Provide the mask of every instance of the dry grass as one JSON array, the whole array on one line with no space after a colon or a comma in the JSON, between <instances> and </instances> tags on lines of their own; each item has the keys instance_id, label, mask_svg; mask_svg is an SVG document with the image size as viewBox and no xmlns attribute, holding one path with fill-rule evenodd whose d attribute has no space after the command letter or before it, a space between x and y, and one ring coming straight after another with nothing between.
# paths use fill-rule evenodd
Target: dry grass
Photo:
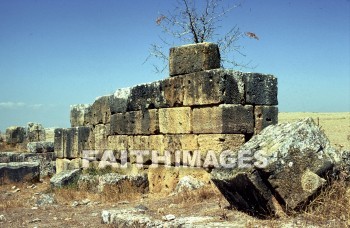
<instances>
[{"instance_id":1,"label":"dry grass","mask_svg":"<svg viewBox=\"0 0 350 228\"><path fill-rule=\"evenodd\" d=\"M215 199L218 203L218 198L222 198L222 195L217 188L211 186L209 187L200 188L196 190L185 190L175 195L170 199L170 203L182 205L201 203L205 201L209 201Z\"/></svg>"},{"instance_id":2,"label":"dry grass","mask_svg":"<svg viewBox=\"0 0 350 228\"><path fill-rule=\"evenodd\" d=\"M349 183L343 180L335 181L329 186L322 190L322 192L307 206L303 215L304 218L317 224L327 224L332 221L343 223L350 225L350 189L348 185Z\"/></svg>"},{"instance_id":3,"label":"dry grass","mask_svg":"<svg viewBox=\"0 0 350 228\"><path fill-rule=\"evenodd\" d=\"M104 186L103 191L98 193L97 194L96 189L91 189L91 185L79 185L79 188L77 185L73 185L62 188L49 189L48 191L54 193L58 202L61 204L68 204L74 201L80 201L86 199L93 201L97 201L103 203L113 203L121 201L133 201L141 199L142 194L139 189L126 181L122 183L117 185L108 185Z\"/></svg>"},{"instance_id":4,"label":"dry grass","mask_svg":"<svg viewBox=\"0 0 350 228\"><path fill-rule=\"evenodd\" d=\"M27 188L27 187L32 184L26 183L17 183L13 184L7 184L2 186L0 193L0 211L5 211L9 209L14 208L28 207L31 203L30 200L25 200L24 198L31 196L31 190ZM20 189L20 192L14 192L15 188L16 189ZM22 197L18 197L18 195L24 196Z\"/></svg>"},{"instance_id":5,"label":"dry grass","mask_svg":"<svg viewBox=\"0 0 350 228\"><path fill-rule=\"evenodd\" d=\"M14 145L3 142L0 142L0 152L23 152L27 151L27 147L26 143L22 143Z\"/></svg>"},{"instance_id":6,"label":"dry grass","mask_svg":"<svg viewBox=\"0 0 350 228\"><path fill-rule=\"evenodd\" d=\"M134 186L133 186L130 182L126 181L122 183L117 185L109 185L105 186L101 195L101 201L104 202L116 202L126 200L130 201L133 200L138 200L141 198L142 194L138 188Z\"/></svg>"}]
</instances>

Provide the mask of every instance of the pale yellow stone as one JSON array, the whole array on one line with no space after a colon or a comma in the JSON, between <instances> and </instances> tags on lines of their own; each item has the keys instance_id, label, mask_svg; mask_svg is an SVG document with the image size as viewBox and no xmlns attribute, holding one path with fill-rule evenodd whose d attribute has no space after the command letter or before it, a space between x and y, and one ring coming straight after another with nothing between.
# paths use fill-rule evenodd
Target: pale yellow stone
<instances>
[{"instance_id":1,"label":"pale yellow stone","mask_svg":"<svg viewBox=\"0 0 350 228\"><path fill-rule=\"evenodd\" d=\"M182 134L191 133L192 129L192 112L190 107L179 107L175 108L171 108L161 109L159 111L159 118L160 132L164 134Z\"/></svg>"}]
</instances>

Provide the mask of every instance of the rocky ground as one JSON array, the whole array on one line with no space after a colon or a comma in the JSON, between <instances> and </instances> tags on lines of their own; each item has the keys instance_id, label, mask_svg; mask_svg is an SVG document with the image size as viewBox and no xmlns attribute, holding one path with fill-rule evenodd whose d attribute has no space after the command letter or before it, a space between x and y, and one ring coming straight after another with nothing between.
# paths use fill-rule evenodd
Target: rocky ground
<instances>
[{"instance_id":1,"label":"rocky ground","mask_svg":"<svg viewBox=\"0 0 350 228\"><path fill-rule=\"evenodd\" d=\"M137 222L150 220L149 224L157 225L161 227L166 225L176 227L187 224L185 227L268 227L313 227L328 226L345 227L350 225L349 209L349 191L346 186L337 182L333 187L326 190L303 212L280 218L257 219L234 209L230 209L228 203L214 187L182 192L178 194L164 195L157 195L149 194L143 195L127 191L119 195L109 189L100 194L90 193L84 189L77 190L74 185L64 189L51 190L48 179L44 179L41 183L32 184L28 183L12 185L4 185L0 187L0 227L119 227L115 225L102 224L102 219L108 220L108 214L115 213L121 215L119 219L119 226L136 219Z\"/></svg>"},{"instance_id":2,"label":"rocky ground","mask_svg":"<svg viewBox=\"0 0 350 228\"><path fill-rule=\"evenodd\" d=\"M107 188L101 193L95 193L87 189L71 186L61 189L51 189L50 184L50 179L46 178L37 183L6 184L0 186L0 227L124 227L132 226L137 227L145 224L162 227L176 227L180 226L189 227L316 227L350 227L350 191L349 184L345 180L350 177L340 175L340 180L336 181L330 186L322 190L321 194L316 198L311 200L310 204L299 212L276 218L259 219L231 208L223 196L214 186L168 195L160 194L142 194L135 192L131 189L119 189ZM333 117L328 114L316 114L300 113L288 115L280 114L280 122L284 122L303 118L311 115L315 118L319 117L320 125L334 145L340 149L350 149L350 113L337 114ZM118 224L109 225L101 222L109 222L114 219ZM1 148L5 150L9 148Z\"/></svg>"}]
</instances>

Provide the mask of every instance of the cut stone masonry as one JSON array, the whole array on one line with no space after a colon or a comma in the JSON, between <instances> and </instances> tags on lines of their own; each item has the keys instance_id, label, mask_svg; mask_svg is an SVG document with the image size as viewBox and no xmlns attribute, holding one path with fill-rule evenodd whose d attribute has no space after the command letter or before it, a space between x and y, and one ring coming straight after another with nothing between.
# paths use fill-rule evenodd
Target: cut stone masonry
<instances>
[{"instance_id":1,"label":"cut stone masonry","mask_svg":"<svg viewBox=\"0 0 350 228\"><path fill-rule=\"evenodd\" d=\"M57 157L57 171L79 168L83 159L82 150L98 150L101 154L97 156L100 160L104 150L120 151L143 150L157 150L161 156L166 150L173 154L176 150L201 151L205 154L209 149L219 153L225 150L236 150L254 135L258 133L265 127L277 123L278 106L277 97L277 79L271 75L256 73L247 73L220 68L220 55L217 45L210 43L203 43L172 48L170 52L169 65L170 77L159 81L118 90L113 94L97 98L91 105L71 105L71 129L55 129L55 150ZM137 164L136 159L130 157L128 152L128 163ZM149 159L143 161L149 165Z\"/></svg>"}]
</instances>

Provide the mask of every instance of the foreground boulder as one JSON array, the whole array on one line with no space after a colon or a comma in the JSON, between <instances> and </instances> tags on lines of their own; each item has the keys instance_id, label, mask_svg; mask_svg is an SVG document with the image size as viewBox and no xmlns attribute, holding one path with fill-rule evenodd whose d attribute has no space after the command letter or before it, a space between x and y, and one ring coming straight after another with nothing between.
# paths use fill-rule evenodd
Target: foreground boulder
<instances>
[{"instance_id":1,"label":"foreground boulder","mask_svg":"<svg viewBox=\"0 0 350 228\"><path fill-rule=\"evenodd\" d=\"M77 183L78 180L81 173L81 170L79 169L76 169L72 170L66 170L59 173L55 175L50 179L50 183L52 187L56 187L59 188Z\"/></svg>"},{"instance_id":2,"label":"foreground boulder","mask_svg":"<svg viewBox=\"0 0 350 228\"><path fill-rule=\"evenodd\" d=\"M40 179L40 167L38 162L11 162L9 163L0 163L0 184L2 184L14 182L38 182Z\"/></svg>"},{"instance_id":3,"label":"foreground boulder","mask_svg":"<svg viewBox=\"0 0 350 228\"><path fill-rule=\"evenodd\" d=\"M266 128L258 135L254 136L251 140L241 147L238 154L250 154L253 159L244 158L246 164L238 162L238 164L243 164L230 169L217 169L212 172L212 180L230 203L235 207L251 214L264 216L273 214L276 210L276 199L280 205L288 211L296 210L305 205L311 197L315 195L321 187L326 184L325 176L340 159L339 154L331 146L328 139L311 118L293 123L285 123L277 125L273 125Z\"/></svg>"}]
</instances>

